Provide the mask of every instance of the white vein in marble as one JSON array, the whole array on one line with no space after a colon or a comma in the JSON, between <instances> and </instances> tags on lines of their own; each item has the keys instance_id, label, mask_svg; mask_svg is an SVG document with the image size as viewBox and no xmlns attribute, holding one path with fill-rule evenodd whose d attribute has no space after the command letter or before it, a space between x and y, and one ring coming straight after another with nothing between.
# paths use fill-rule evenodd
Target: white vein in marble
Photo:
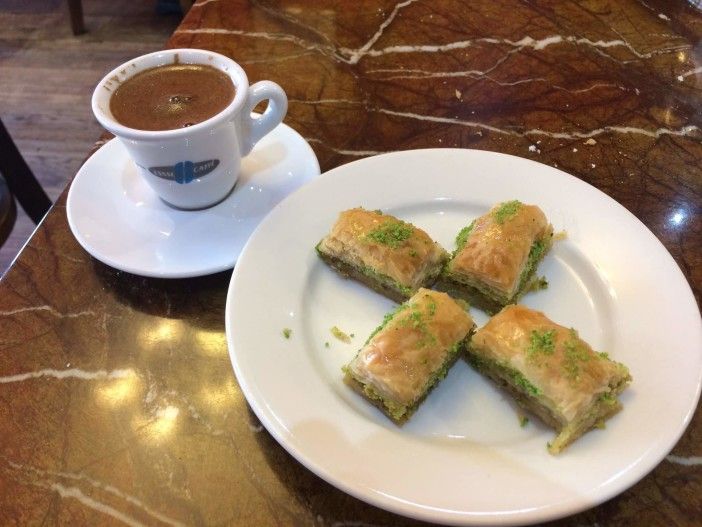
<instances>
[{"instance_id":1,"label":"white vein in marble","mask_svg":"<svg viewBox=\"0 0 702 527\"><path fill-rule=\"evenodd\" d=\"M685 136L700 130L696 125L685 126L679 129L660 128L653 130L649 130L637 127L625 126L607 126L587 131L555 132L538 129L530 129L522 131L501 128L474 121L468 121L455 118L425 115L409 112L395 111L381 108L374 111L385 114L417 120L459 125L467 127L482 129L496 133L520 137L529 136L540 136L561 139L585 139L609 133L644 135L653 138L658 138L664 135Z\"/></svg>"},{"instance_id":2,"label":"white vein in marble","mask_svg":"<svg viewBox=\"0 0 702 527\"><path fill-rule=\"evenodd\" d=\"M132 370L126 369L118 369L110 371L102 370L90 371L74 368L62 370L50 369L45 369L16 374L12 375L0 376L0 384L4 384L22 382L31 379L35 379L45 377L60 379L65 379L69 378L73 379L86 380L116 379L128 377L133 374Z\"/></svg>"},{"instance_id":3,"label":"white vein in marble","mask_svg":"<svg viewBox=\"0 0 702 527\"><path fill-rule=\"evenodd\" d=\"M35 486L52 490L63 498L75 499L83 505L133 527L142 527L143 523L107 504L103 503L88 495L80 488L73 486L68 486L55 480L59 478L88 482L92 487L101 489L124 500L140 509L151 517L175 527L182 527L183 524L155 511L136 498L127 494L112 486L98 481L84 474L46 470L31 466L19 464L5 458L5 460L9 466L30 478L29 483Z\"/></svg>"},{"instance_id":4,"label":"white vein in marble","mask_svg":"<svg viewBox=\"0 0 702 527\"><path fill-rule=\"evenodd\" d=\"M535 39L528 35L518 40L501 38L487 37L457 41L441 44L410 44L389 46L381 49L371 48L380 38L383 32L395 18L399 10L415 2L417 0L407 0L397 5L372 37L359 48L342 47L338 48L309 41L293 35L269 32L258 32L235 29L211 28L178 29L175 33L196 34L221 34L288 42L308 50L322 53L342 62L353 65L357 64L365 57L377 57L390 54L433 53L464 49L483 44L490 44L508 46L514 48L508 54L527 49L541 51L553 45L567 44L586 47L612 60L618 60L601 50L613 48L624 48L638 59L648 59L654 56L688 49L692 46L687 44L654 50L647 52L641 52L624 39L596 40L568 35L550 35L540 39Z\"/></svg>"},{"instance_id":5,"label":"white vein in marble","mask_svg":"<svg viewBox=\"0 0 702 527\"><path fill-rule=\"evenodd\" d=\"M264 32L254 32L234 29L214 28L197 28L195 29L179 29L174 33L195 34L213 34L234 35L254 38L258 38L273 41L289 42L295 45L311 51L319 52L325 55L329 55L332 50L328 46L312 43L304 39L291 35L278 33Z\"/></svg>"},{"instance_id":6,"label":"white vein in marble","mask_svg":"<svg viewBox=\"0 0 702 527\"><path fill-rule=\"evenodd\" d=\"M506 129L475 121L471 121L448 117L427 115L371 107L362 102L343 99L329 99L307 100L291 99L290 103L316 105L320 104L364 106L366 111L417 120L456 125L484 130L500 134L519 137L537 136L568 140L581 139L586 139L594 141L594 137L607 134L626 134L641 135L656 139L666 135L675 136L688 136L701 130L695 125L688 125L677 129L663 128L651 129L629 126L610 125L586 131L572 131L556 132L539 129L529 129L521 131L513 129ZM363 150L351 150L332 147L328 143L317 138L306 137L307 142L321 144L331 150L343 155L358 156L366 156L382 154L387 151ZM591 141L585 144L596 144Z\"/></svg>"},{"instance_id":7,"label":"white vein in marble","mask_svg":"<svg viewBox=\"0 0 702 527\"><path fill-rule=\"evenodd\" d=\"M78 487L67 487L59 483L54 482L47 485L50 489L55 491L63 498L71 498L75 499L85 506L89 508L109 516L122 522L132 527L141 527L145 525L129 515L125 514L111 506L100 502L83 493ZM45 486L40 483L39 486Z\"/></svg>"},{"instance_id":8,"label":"white vein in marble","mask_svg":"<svg viewBox=\"0 0 702 527\"><path fill-rule=\"evenodd\" d=\"M686 77L699 74L700 73L702 73L702 67L697 67L682 74L677 77L678 81L682 82Z\"/></svg>"},{"instance_id":9,"label":"white vein in marble","mask_svg":"<svg viewBox=\"0 0 702 527\"><path fill-rule=\"evenodd\" d=\"M495 68L493 66L487 70L474 70L446 71L440 72L428 70L414 69L401 69L393 68L368 70L365 74L391 74L383 77L383 80L406 79L451 78L461 78L466 77L477 80L487 80L500 86L507 87L530 83L548 83L552 82L549 78L537 77L519 79L512 81L500 81L487 74ZM574 94L578 94L587 92L601 88L615 88L625 92L630 89L620 84L597 82L590 86L583 88L568 88L558 85L552 85L552 88Z\"/></svg>"},{"instance_id":10,"label":"white vein in marble","mask_svg":"<svg viewBox=\"0 0 702 527\"><path fill-rule=\"evenodd\" d=\"M340 51L349 55L348 62L351 64L355 64L365 55L369 53L372 47L382 35L384 31L393 21L401 9L414 3L418 0L406 0L395 5L395 6L387 18L382 22L377 31L363 46L355 50L351 50L347 48L342 48Z\"/></svg>"},{"instance_id":11,"label":"white vein in marble","mask_svg":"<svg viewBox=\"0 0 702 527\"><path fill-rule=\"evenodd\" d=\"M332 151L342 155L363 157L364 156L370 156L382 154L388 151L364 150L359 150L343 149L334 147L328 144L328 142L315 138L309 137L305 137L305 140L311 143L321 144L326 148Z\"/></svg>"},{"instance_id":12,"label":"white vein in marble","mask_svg":"<svg viewBox=\"0 0 702 527\"><path fill-rule=\"evenodd\" d=\"M75 318L85 316L96 316L95 312L91 310L87 310L79 312L62 313L53 307L48 305L44 305L40 306L32 306L3 311L0 311L0 316L9 316L29 312L47 312L52 315L61 318Z\"/></svg>"},{"instance_id":13,"label":"white vein in marble","mask_svg":"<svg viewBox=\"0 0 702 527\"><path fill-rule=\"evenodd\" d=\"M125 493L119 489L113 486L94 479L84 474L80 473L76 474L72 473L47 470L45 473L49 475L56 476L61 478L87 482L93 487L98 488L116 496L133 505L152 517L164 523L177 527L182 527L184 524L165 515L153 509L134 496Z\"/></svg>"},{"instance_id":14,"label":"white vein in marble","mask_svg":"<svg viewBox=\"0 0 702 527\"><path fill-rule=\"evenodd\" d=\"M313 53L310 51L303 51L303 52L287 55L266 57L258 59L242 60L237 62L242 65L246 65L262 63L279 63L297 59L301 57L306 56Z\"/></svg>"},{"instance_id":15,"label":"white vein in marble","mask_svg":"<svg viewBox=\"0 0 702 527\"><path fill-rule=\"evenodd\" d=\"M666 460L672 463L688 466L702 466L702 456L688 456L688 457L673 455L667 455Z\"/></svg>"},{"instance_id":16,"label":"white vein in marble","mask_svg":"<svg viewBox=\"0 0 702 527\"><path fill-rule=\"evenodd\" d=\"M255 433L259 433L263 431L264 427L261 425L255 425L251 423L248 423L249 430Z\"/></svg>"}]
</instances>

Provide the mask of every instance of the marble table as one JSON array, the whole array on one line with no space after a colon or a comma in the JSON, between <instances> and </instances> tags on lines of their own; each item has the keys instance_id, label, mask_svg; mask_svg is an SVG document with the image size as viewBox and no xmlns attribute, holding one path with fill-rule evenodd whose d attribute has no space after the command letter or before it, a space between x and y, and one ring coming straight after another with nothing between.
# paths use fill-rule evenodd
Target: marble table
<instances>
[{"instance_id":1,"label":"marble table","mask_svg":"<svg viewBox=\"0 0 702 527\"><path fill-rule=\"evenodd\" d=\"M460 147L505 152L555 166L599 188L626 207L654 232L677 261L699 302L702 297L702 98L700 94L702 16L690 1L639 0L565 2L540 0L428 1L204 0L195 3L167 46L205 48L231 56L245 66L251 80L272 79L283 85L291 101L286 123L301 133L316 151L323 171L366 156L397 150L431 147ZM157 280L128 275L96 262L78 246L67 225L65 191L0 283L0 517L5 524L136 525L316 525L321 526L410 525L418 523L370 506L337 490L305 469L270 437L248 407L232 373L224 333L224 305L230 272L187 280ZM702 521L702 418L699 407L688 429L674 449L654 471L623 494L595 508L556 523L571 526L699 525Z\"/></svg>"}]
</instances>

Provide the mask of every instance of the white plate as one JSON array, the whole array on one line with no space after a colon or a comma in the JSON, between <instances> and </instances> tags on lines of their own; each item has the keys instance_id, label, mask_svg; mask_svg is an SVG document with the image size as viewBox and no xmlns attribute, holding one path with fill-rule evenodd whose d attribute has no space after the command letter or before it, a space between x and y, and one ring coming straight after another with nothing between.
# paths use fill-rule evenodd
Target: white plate
<instances>
[{"instance_id":1,"label":"white plate","mask_svg":"<svg viewBox=\"0 0 702 527\"><path fill-rule=\"evenodd\" d=\"M122 144L116 139L109 141L85 162L70 187L67 203L68 223L75 237L87 252L109 266L138 275L166 278L182 278L209 274L232 268L249 236L267 213L281 200L309 180L319 175L319 164L312 149L298 133L286 125L280 125L260 141L249 155L242 160L242 172L235 188L226 199L212 208L196 211L177 210L162 202L140 176Z\"/></svg>"},{"instance_id":2,"label":"white plate","mask_svg":"<svg viewBox=\"0 0 702 527\"><path fill-rule=\"evenodd\" d=\"M231 359L241 388L260 420L281 445L309 469L346 492L375 505L410 517L452 524L506 525L550 520L592 507L625 490L653 469L672 448L691 419L699 397L702 373L702 324L691 290L670 254L634 216L602 192L559 170L517 157L481 151L443 149L400 152L361 160L332 170L285 200L263 221L246 246L232 278L227 301L226 326ZM550 282L547 290L525 296L524 304L544 311L555 321L578 329L587 342L629 366L635 381L621 398L625 409L608 421L606 430L589 432L556 458L545 450L554 433L534 420L522 429L510 400L460 360L404 427L397 427L342 382L341 369L394 304L359 284L342 279L318 259L313 248L342 210L357 206L378 208L419 225L446 248L452 248L456 232L495 203L516 198L542 207L557 230L566 229L568 238L557 243L540 268ZM355 334L353 346L336 341L328 331L334 325ZM482 311L471 310L480 326L488 319ZM289 341L280 334L285 326L293 330Z\"/></svg>"}]
</instances>

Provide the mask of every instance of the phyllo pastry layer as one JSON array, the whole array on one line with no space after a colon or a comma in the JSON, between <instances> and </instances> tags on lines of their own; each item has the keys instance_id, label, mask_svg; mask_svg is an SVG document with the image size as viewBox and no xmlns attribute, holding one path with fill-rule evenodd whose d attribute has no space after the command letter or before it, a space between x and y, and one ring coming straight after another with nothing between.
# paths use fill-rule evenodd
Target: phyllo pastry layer
<instances>
[{"instance_id":1,"label":"phyllo pastry layer","mask_svg":"<svg viewBox=\"0 0 702 527\"><path fill-rule=\"evenodd\" d=\"M413 295L420 287L431 285L438 276L449 255L422 230L408 223L378 211L369 211L362 208L356 208L342 212L330 232L316 247L319 256L343 275L355 278L392 299L401 302Z\"/></svg>"},{"instance_id":2,"label":"phyllo pastry layer","mask_svg":"<svg viewBox=\"0 0 702 527\"><path fill-rule=\"evenodd\" d=\"M590 346L580 338L574 329L561 326L548 319L543 313L518 305L504 308L473 335L468 352L469 361L478 369L510 392L521 406L532 412L557 431L557 437L547 445L550 452L555 454L593 427L602 425L605 420L622 408L616 396L632 381L627 367L608 358L606 354L594 352Z\"/></svg>"},{"instance_id":3,"label":"phyllo pastry layer","mask_svg":"<svg viewBox=\"0 0 702 527\"><path fill-rule=\"evenodd\" d=\"M477 306L493 313L508 304L515 303L529 287L539 262L552 246L553 230L546 217L538 206L524 204L515 200L496 205L486 214L478 218L460 232L456 239L457 247L444 273L445 280Z\"/></svg>"},{"instance_id":4,"label":"phyllo pastry layer","mask_svg":"<svg viewBox=\"0 0 702 527\"><path fill-rule=\"evenodd\" d=\"M447 294L422 288L414 296L385 317L382 324L375 330L353 360L344 368L346 381L397 422L403 422L409 417L434 385L444 377L465 346L474 327L473 319L462 307Z\"/></svg>"}]
</instances>

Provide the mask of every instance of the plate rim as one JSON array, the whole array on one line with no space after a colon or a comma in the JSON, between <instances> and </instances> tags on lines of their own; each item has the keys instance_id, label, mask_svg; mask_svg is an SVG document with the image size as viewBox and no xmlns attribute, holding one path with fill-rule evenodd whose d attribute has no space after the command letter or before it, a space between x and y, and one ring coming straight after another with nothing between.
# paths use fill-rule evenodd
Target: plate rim
<instances>
[{"instance_id":1,"label":"plate rim","mask_svg":"<svg viewBox=\"0 0 702 527\"><path fill-rule=\"evenodd\" d=\"M598 490L595 496L586 495L590 500L582 500L578 506L567 501L519 514L496 513L492 514L442 510L440 517L415 504L410 504L410 510L396 499L384 498L375 492L363 492L344 480L336 477L311 457L297 449L292 434L288 438L262 408L250 399L250 386L237 360L232 329L232 313L239 266L234 271L228 287L225 314L225 329L230 359L236 378L249 405L266 429L287 452L309 470L335 487L364 502L406 517L454 525L519 525L553 520L578 513L600 505L627 490L652 472L676 445L693 419L702 391L702 370L697 372L695 387L694 403L685 414L682 425L668 440L665 450L653 456L647 451L635 468L628 471L626 475L604 492ZM629 210L606 193L585 181L559 169L533 160L505 153L474 149L452 148L427 148L391 152L363 158L338 166L323 173L308 185L292 193L279 203L251 236L242 250L241 257L245 258L249 247L255 242L257 232L270 221L273 212L299 193L312 192L312 188L338 173L349 169L349 165L362 165L378 158L399 157L409 154L432 152L448 155L462 155L466 152L475 152L481 155L505 157L517 163L527 163L558 172L560 176L569 178L578 184L587 187L625 214L657 244L678 278L685 286L686 304L691 304L699 315L699 310L689 283L678 264L657 236ZM702 319L696 332L702 343Z\"/></svg>"},{"instance_id":2,"label":"plate rim","mask_svg":"<svg viewBox=\"0 0 702 527\"><path fill-rule=\"evenodd\" d=\"M91 257L112 268L138 276L151 278L172 279L192 278L210 275L232 269L243 252L243 245L240 254L235 256L233 262L222 262L216 265L203 266L198 269L192 268L179 271L170 271L166 269L160 271L132 265L107 256L93 246L83 235L77 224L75 213L76 188L80 185L80 181L87 176L91 169L91 163L100 162L100 156L106 156L112 154L111 149L118 148L114 145L119 145L119 138L113 137L106 142L85 160L70 183L66 201L66 215L70 231L77 242ZM304 181L302 186L315 180L321 175L319 161L309 142L297 131L285 123L281 123L269 134L275 134L279 127L283 134L291 134L294 139L301 141L302 145L299 155L306 157L312 170L311 176ZM271 211L270 210L261 219L261 223ZM228 197L221 201L226 201Z\"/></svg>"}]
</instances>

